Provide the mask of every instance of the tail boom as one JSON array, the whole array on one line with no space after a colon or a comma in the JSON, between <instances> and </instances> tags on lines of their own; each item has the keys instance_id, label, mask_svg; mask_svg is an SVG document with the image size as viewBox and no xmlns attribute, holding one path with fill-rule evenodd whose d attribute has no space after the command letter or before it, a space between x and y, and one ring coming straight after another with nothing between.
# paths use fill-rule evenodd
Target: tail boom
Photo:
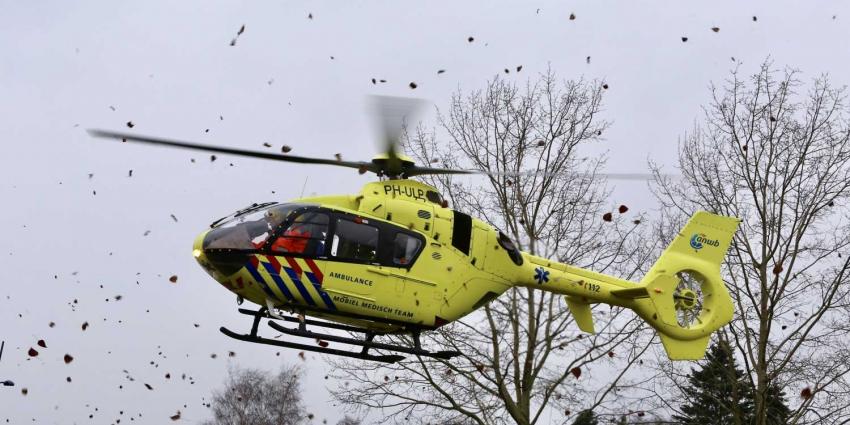
<instances>
[{"instance_id":1,"label":"tail boom","mask_svg":"<svg viewBox=\"0 0 850 425\"><path fill-rule=\"evenodd\" d=\"M625 307L631 309L658 331L670 359L698 359L703 357L710 335L733 319L733 304L720 274L720 266L739 223L738 219L700 211L693 215L641 281L637 283L528 255L524 275L518 279L518 284L565 295L567 304L580 329L591 334L594 330L590 305L594 303L603 303Z\"/></svg>"}]
</instances>

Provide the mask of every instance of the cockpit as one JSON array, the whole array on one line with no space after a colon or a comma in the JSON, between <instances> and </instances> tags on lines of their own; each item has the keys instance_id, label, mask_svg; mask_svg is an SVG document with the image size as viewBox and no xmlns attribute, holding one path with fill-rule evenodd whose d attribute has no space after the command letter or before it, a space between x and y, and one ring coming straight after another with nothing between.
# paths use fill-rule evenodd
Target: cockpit
<instances>
[{"instance_id":1,"label":"cockpit","mask_svg":"<svg viewBox=\"0 0 850 425\"><path fill-rule=\"evenodd\" d=\"M284 204L270 203L256 205L239 211L212 224L213 229L207 235L203 244L204 251L270 251L278 253L305 254L312 256L324 256L324 244L328 231L328 215L314 210L318 207L307 204Z\"/></svg>"},{"instance_id":2,"label":"cockpit","mask_svg":"<svg viewBox=\"0 0 850 425\"><path fill-rule=\"evenodd\" d=\"M290 203L286 204L266 203L253 205L214 222L203 240L202 249L208 260L223 272L235 272L244 262L245 254L279 255L408 268L412 266L424 246L425 241L422 235L391 223L364 218L358 215L313 204Z\"/></svg>"}]
</instances>

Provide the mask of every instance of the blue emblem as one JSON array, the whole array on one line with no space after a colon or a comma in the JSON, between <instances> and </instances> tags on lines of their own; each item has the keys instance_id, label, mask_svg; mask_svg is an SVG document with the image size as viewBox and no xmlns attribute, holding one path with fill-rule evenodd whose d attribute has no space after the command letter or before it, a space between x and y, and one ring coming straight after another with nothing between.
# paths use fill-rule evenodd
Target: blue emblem
<instances>
[{"instance_id":1,"label":"blue emblem","mask_svg":"<svg viewBox=\"0 0 850 425\"><path fill-rule=\"evenodd\" d=\"M534 278L537 282L538 284L542 284L549 281L549 277L548 277L550 272L545 270L541 267L539 267L535 269L535 274Z\"/></svg>"},{"instance_id":2,"label":"blue emblem","mask_svg":"<svg viewBox=\"0 0 850 425\"><path fill-rule=\"evenodd\" d=\"M702 238L700 237L705 235L695 234L691 237L690 242L690 246L694 249L699 251L702 247L703 249Z\"/></svg>"}]
</instances>

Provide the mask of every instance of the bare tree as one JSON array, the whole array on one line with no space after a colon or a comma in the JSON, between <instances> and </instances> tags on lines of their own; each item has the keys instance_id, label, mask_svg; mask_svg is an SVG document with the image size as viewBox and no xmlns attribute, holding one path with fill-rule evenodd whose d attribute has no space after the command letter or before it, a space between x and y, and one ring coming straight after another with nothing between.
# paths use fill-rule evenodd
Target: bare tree
<instances>
[{"instance_id":1,"label":"bare tree","mask_svg":"<svg viewBox=\"0 0 850 425\"><path fill-rule=\"evenodd\" d=\"M598 82L559 81L551 71L523 87L496 77L484 90L455 94L446 112L439 114L439 127L450 142L438 144L436 130L430 132L420 127L407 137L406 148L420 163L441 163L453 168L473 168L489 174L464 181L448 176L436 176L427 181L440 189L456 208L487 221L514 238L524 251L628 278L640 271L653 250L641 245L639 216L628 220L620 214L610 222L603 220L603 213L610 210L604 178L599 174L603 159L581 157L581 147L599 139L609 124L598 117L602 104L602 87ZM584 409L604 410L613 397L630 383L627 372L649 345L647 334L634 332L644 325L618 308L597 308L597 332L593 335L581 335L560 296L517 287L466 318L431 333L431 344L463 353L452 360L412 358L390 366L336 361L336 377L346 385L333 393L336 399L354 409L366 407L380 408L388 418L444 423L473 423L477 424L565 422Z\"/></svg>"},{"instance_id":2,"label":"bare tree","mask_svg":"<svg viewBox=\"0 0 850 425\"><path fill-rule=\"evenodd\" d=\"M213 419L204 423L208 425L293 425L305 423L307 418L302 407L300 384L303 370L295 366L284 366L276 375L257 369L232 368L228 372L228 376L224 389L213 392L212 403Z\"/></svg>"},{"instance_id":3,"label":"bare tree","mask_svg":"<svg viewBox=\"0 0 850 425\"><path fill-rule=\"evenodd\" d=\"M850 132L845 89L832 86L826 76L818 77L804 94L795 70L776 71L768 59L755 75L743 77L737 69L721 87L711 86L712 99L700 124L685 138L679 149L679 167L684 178L677 182L659 177L657 192L670 230L698 207L743 219L730 251L724 274L736 305L736 317L724 336L733 343L755 389L756 424L771 424L769 388L784 388L792 397L790 423L834 423L850 421L848 336L850 245L847 210L850 193Z\"/></svg>"}]
</instances>

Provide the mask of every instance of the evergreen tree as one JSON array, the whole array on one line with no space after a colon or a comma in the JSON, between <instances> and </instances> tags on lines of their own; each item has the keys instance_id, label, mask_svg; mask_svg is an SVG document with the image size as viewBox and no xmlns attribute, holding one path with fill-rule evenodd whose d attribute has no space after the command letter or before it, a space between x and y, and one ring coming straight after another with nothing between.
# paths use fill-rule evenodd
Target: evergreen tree
<instances>
[{"instance_id":1,"label":"evergreen tree","mask_svg":"<svg viewBox=\"0 0 850 425\"><path fill-rule=\"evenodd\" d=\"M767 424L772 425L782 425L786 424L790 414L790 410L785 403L785 394L779 387L775 385L768 386L767 401Z\"/></svg>"},{"instance_id":2,"label":"evergreen tree","mask_svg":"<svg viewBox=\"0 0 850 425\"><path fill-rule=\"evenodd\" d=\"M755 423L754 394L753 385L738 367L731 348L726 341L722 340L712 345L700 370L693 370L689 378L689 386L684 389L685 401L681 408L682 415L674 415L674 419L690 425L728 424L747 425ZM785 395L781 388L772 384L767 390L768 425L781 425L786 424L790 411L785 403Z\"/></svg>"},{"instance_id":3,"label":"evergreen tree","mask_svg":"<svg viewBox=\"0 0 850 425\"><path fill-rule=\"evenodd\" d=\"M681 407L681 415L674 415L674 419L686 424L697 425L730 424L742 425L750 423L753 416L753 394L752 385L737 366L731 348L726 341L721 341L710 348L701 369L692 371L689 380L689 386L684 389L685 403Z\"/></svg>"},{"instance_id":4,"label":"evergreen tree","mask_svg":"<svg viewBox=\"0 0 850 425\"><path fill-rule=\"evenodd\" d=\"M591 410L585 410L578 414L572 425L598 425L598 420L595 413Z\"/></svg>"}]
</instances>

